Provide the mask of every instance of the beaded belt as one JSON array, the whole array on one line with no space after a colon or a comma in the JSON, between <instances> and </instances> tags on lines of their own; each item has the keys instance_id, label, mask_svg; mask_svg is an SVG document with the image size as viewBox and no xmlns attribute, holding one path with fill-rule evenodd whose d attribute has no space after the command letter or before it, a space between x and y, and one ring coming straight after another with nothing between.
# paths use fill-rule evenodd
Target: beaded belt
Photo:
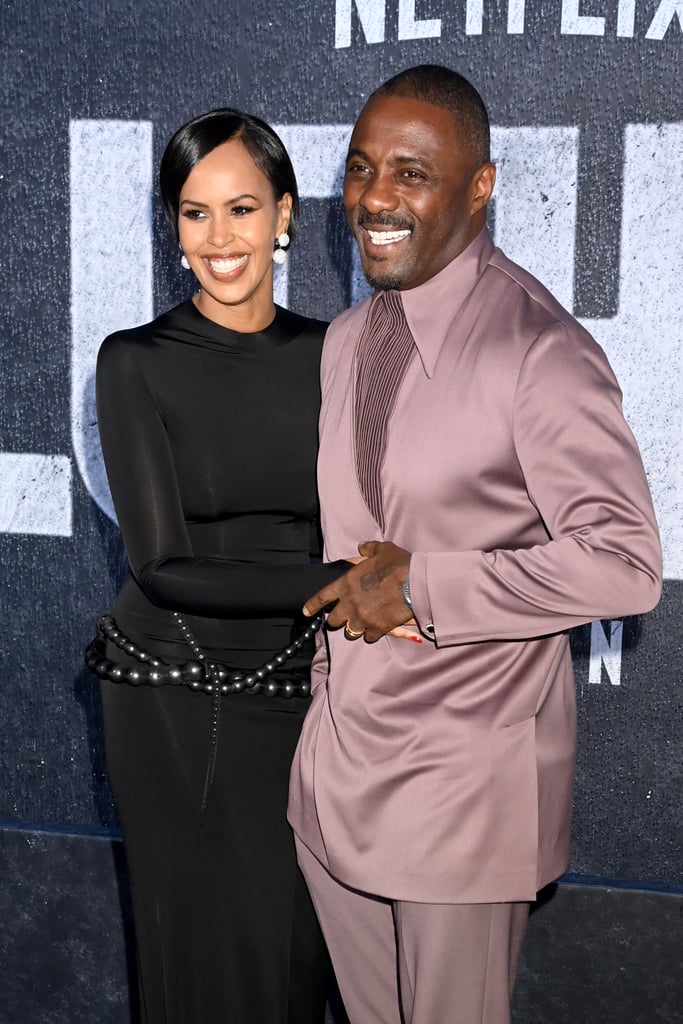
<instances>
[{"instance_id":1,"label":"beaded belt","mask_svg":"<svg viewBox=\"0 0 683 1024\"><path fill-rule=\"evenodd\" d=\"M178 613L174 611L173 618L196 659L185 663L170 664L150 654L121 632L111 614L101 617L97 624L97 635L86 649L85 658L88 668L100 678L135 685L159 686L166 684L188 686L191 690L211 695L212 703L208 761L201 804L199 824L203 823L208 805L208 798L214 775L217 755L221 702L221 696L243 692L271 697L309 696L310 682L265 680L283 665L311 639L321 627L322 617L313 618L299 637L256 670L244 672L231 670L220 663L208 661L186 623ZM111 641L121 650L138 662L140 666L128 667L106 657L106 640Z\"/></svg>"},{"instance_id":2,"label":"beaded belt","mask_svg":"<svg viewBox=\"0 0 683 1024\"><path fill-rule=\"evenodd\" d=\"M229 669L221 663L208 661L180 615L172 613L184 639L197 659L180 664L169 664L145 651L121 631L111 615L102 616L97 622L97 635L85 651L85 658L88 668L101 678L116 682L126 682L133 685L184 685L192 690L213 695L216 689L220 695L244 692L272 697L308 696L310 692L310 681L267 681L274 671L282 666L314 636L321 626L321 618L313 619L299 637L257 669L243 672ZM106 656L106 640L111 641L121 650L139 662L139 666L126 667Z\"/></svg>"}]
</instances>

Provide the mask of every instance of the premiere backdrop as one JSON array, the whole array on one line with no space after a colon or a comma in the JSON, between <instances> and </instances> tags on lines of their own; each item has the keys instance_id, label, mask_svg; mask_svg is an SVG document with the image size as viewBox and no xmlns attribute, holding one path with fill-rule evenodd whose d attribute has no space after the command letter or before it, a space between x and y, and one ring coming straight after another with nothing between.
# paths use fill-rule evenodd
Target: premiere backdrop
<instances>
[{"instance_id":1,"label":"premiere backdrop","mask_svg":"<svg viewBox=\"0 0 683 1024\"><path fill-rule=\"evenodd\" d=\"M255 0L217 5L206 0L3 0L2 11L0 222L2 281L0 344L0 626L2 661L0 825L8 829L109 836L117 827L104 769L96 685L83 669L82 654L98 616L108 610L126 569L100 459L92 395L97 346L109 331L139 323L188 295L193 287L165 233L154 182L159 159L168 137L185 119L217 106L233 105L260 115L278 127L293 156L303 199L303 231L276 285L280 300L328 319L366 293L339 207L341 168L351 125L370 91L390 74L418 62L444 62L471 78L489 106L499 178L490 220L498 244L549 286L605 348L623 388L626 414L640 444L657 508L665 556L665 592L659 608L649 616L588 625L574 635L580 724L572 873L671 889L681 882L679 787L680 683L683 670L683 117L683 0Z\"/></svg>"}]
</instances>

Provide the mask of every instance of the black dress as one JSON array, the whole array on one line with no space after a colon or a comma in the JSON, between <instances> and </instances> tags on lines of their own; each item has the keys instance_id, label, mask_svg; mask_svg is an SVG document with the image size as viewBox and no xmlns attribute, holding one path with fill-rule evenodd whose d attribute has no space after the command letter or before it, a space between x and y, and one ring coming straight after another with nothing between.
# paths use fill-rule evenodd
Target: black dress
<instances>
[{"instance_id":1,"label":"black dress","mask_svg":"<svg viewBox=\"0 0 683 1024\"><path fill-rule=\"evenodd\" d=\"M298 613L306 597L339 575L340 567L317 563L318 543L315 473L321 344L325 325L277 308L274 322L262 333L241 335L213 323L189 301L142 327L109 336L100 350L97 375L98 418L106 467L132 573L112 609L118 627L141 647L166 660L187 661L192 657L171 614L180 611L204 651L232 668L255 668L289 643L305 625ZM147 687L103 681L101 686L108 768L122 826L131 882L141 985L142 1018L145 1024L322 1024L328 963L308 895L296 865L292 837L285 817L290 764L308 699L237 693L222 697L217 760L204 821L198 824L209 751L212 698L182 686ZM301 680L307 675L312 651L306 649L280 669L274 678Z\"/></svg>"}]
</instances>

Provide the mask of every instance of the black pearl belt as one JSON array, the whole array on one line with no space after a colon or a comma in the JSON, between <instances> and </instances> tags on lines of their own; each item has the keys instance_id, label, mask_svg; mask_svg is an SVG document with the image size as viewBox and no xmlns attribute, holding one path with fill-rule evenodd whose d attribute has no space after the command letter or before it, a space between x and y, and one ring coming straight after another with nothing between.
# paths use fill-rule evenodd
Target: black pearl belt
<instances>
[{"instance_id":1,"label":"black pearl belt","mask_svg":"<svg viewBox=\"0 0 683 1024\"><path fill-rule=\"evenodd\" d=\"M199 824L203 823L207 811L209 794L214 776L218 744L221 697L228 694L244 692L272 697L309 696L310 681L297 681L266 680L275 670L283 665L317 633L322 623L322 617L313 618L299 637L256 670L245 672L230 670L219 662L209 662L180 613L174 612L173 617L185 641L196 658L184 663L170 664L150 654L121 632L112 616L107 614L98 620L96 636L86 649L85 658L88 668L99 677L114 682L126 682L135 686L146 685L155 687L167 684L188 686L191 690L211 695L212 701L208 760L200 811ZM139 666L127 667L106 656L107 639L138 662Z\"/></svg>"},{"instance_id":2,"label":"black pearl belt","mask_svg":"<svg viewBox=\"0 0 683 1024\"><path fill-rule=\"evenodd\" d=\"M147 652L122 632L111 615L102 616L97 623L97 634L86 650L85 658L88 668L101 678L116 682L126 682L133 685L184 685L194 691L213 695L217 691L221 696L244 692L272 697L307 697L310 693L310 681L267 680L277 668L282 666L314 636L321 626L321 618L313 619L299 637L257 669L244 672L230 669L221 663L208 661L180 615L174 612L174 618L186 642L195 655L195 660L174 664L165 662ZM107 639L138 662L139 666L127 667L106 656Z\"/></svg>"}]
</instances>

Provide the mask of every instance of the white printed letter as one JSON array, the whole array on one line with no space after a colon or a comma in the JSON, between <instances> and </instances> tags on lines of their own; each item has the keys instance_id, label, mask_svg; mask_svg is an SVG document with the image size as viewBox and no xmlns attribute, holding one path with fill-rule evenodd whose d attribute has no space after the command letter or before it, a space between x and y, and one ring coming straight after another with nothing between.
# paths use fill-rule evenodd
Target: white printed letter
<instances>
[{"instance_id":1,"label":"white printed letter","mask_svg":"<svg viewBox=\"0 0 683 1024\"><path fill-rule=\"evenodd\" d=\"M617 37L633 37L635 25L635 0L619 0L617 22Z\"/></svg>"},{"instance_id":2,"label":"white printed letter","mask_svg":"<svg viewBox=\"0 0 683 1024\"><path fill-rule=\"evenodd\" d=\"M399 0L398 23L398 39L403 40L434 37L441 37L441 19L417 20L415 16L415 0Z\"/></svg>"},{"instance_id":3,"label":"white printed letter","mask_svg":"<svg viewBox=\"0 0 683 1024\"><path fill-rule=\"evenodd\" d=\"M579 10L580 0L562 0L561 34L603 36L605 31L605 19L601 17L591 17L580 15Z\"/></svg>"},{"instance_id":4,"label":"white printed letter","mask_svg":"<svg viewBox=\"0 0 683 1024\"><path fill-rule=\"evenodd\" d=\"M655 14L647 32L645 38L649 39L662 40L669 26L673 21L674 17L678 15L679 25L683 30L683 0L662 0Z\"/></svg>"},{"instance_id":5,"label":"white printed letter","mask_svg":"<svg viewBox=\"0 0 683 1024\"><path fill-rule=\"evenodd\" d=\"M336 0L335 48L343 48L351 46L352 5L355 6L367 43L382 43L385 38L385 0Z\"/></svg>"},{"instance_id":6,"label":"white printed letter","mask_svg":"<svg viewBox=\"0 0 683 1024\"><path fill-rule=\"evenodd\" d=\"M589 671L589 684L601 684L601 671L603 664L611 684L617 686L621 683L621 664L623 620L612 620L610 624L610 637L608 641L600 621L591 623L591 649Z\"/></svg>"},{"instance_id":7,"label":"white printed letter","mask_svg":"<svg viewBox=\"0 0 683 1024\"><path fill-rule=\"evenodd\" d=\"M507 29L508 34L523 34L524 30L525 10L525 0L508 0L508 6Z\"/></svg>"},{"instance_id":8,"label":"white printed letter","mask_svg":"<svg viewBox=\"0 0 683 1024\"><path fill-rule=\"evenodd\" d=\"M67 456L0 452L0 532L9 533L71 536L72 530L71 461Z\"/></svg>"},{"instance_id":9,"label":"white printed letter","mask_svg":"<svg viewBox=\"0 0 683 1024\"><path fill-rule=\"evenodd\" d=\"M483 0L467 0L466 11L466 35L481 35L483 24Z\"/></svg>"},{"instance_id":10,"label":"white printed letter","mask_svg":"<svg viewBox=\"0 0 683 1024\"><path fill-rule=\"evenodd\" d=\"M680 199L683 189L683 123L659 125L627 125L625 129L619 312L615 318L582 321L608 355L624 393L624 411L640 447L647 473L661 532L665 578L683 580L683 409L680 398L683 385L683 291L671 283L683 280L683 249L680 244L683 221Z\"/></svg>"},{"instance_id":11,"label":"white printed letter","mask_svg":"<svg viewBox=\"0 0 683 1024\"><path fill-rule=\"evenodd\" d=\"M94 379L97 351L106 334L151 320L153 314L151 213L152 159L152 123L143 121L74 120L70 126L72 373L72 440L78 468L91 496L111 518L115 518L101 455L95 412Z\"/></svg>"}]
</instances>

